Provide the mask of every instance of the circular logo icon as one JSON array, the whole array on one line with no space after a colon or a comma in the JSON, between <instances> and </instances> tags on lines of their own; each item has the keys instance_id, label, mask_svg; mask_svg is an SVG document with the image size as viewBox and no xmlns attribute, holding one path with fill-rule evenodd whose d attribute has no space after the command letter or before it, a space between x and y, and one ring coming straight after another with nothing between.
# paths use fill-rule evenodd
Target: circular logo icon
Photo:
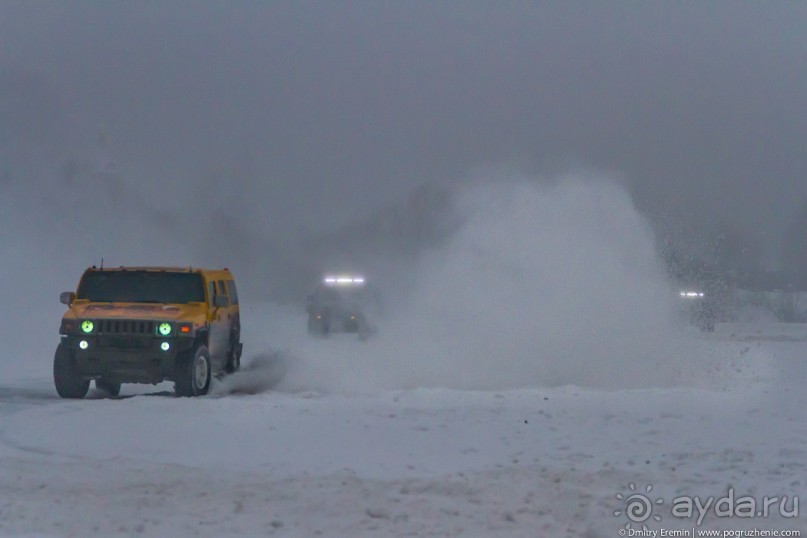
<instances>
[{"instance_id":1,"label":"circular logo icon","mask_svg":"<svg viewBox=\"0 0 807 538\"><path fill-rule=\"evenodd\" d=\"M653 489L652 485L647 485L645 489L645 493L640 493L636 492L636 487L633 482L628 485L630 492L625 495L621 493L616 493L616 498L623 502L623 509L614 511L614 516L618 517L624 514L629 521L625 528L630 528L632 523L642 524L652 517L657 522L661 520L661 516L653 513L654 505L659 505L663 503L663 499L657 498L654 502L648 495Z\"/></svg>"}]
</instances>

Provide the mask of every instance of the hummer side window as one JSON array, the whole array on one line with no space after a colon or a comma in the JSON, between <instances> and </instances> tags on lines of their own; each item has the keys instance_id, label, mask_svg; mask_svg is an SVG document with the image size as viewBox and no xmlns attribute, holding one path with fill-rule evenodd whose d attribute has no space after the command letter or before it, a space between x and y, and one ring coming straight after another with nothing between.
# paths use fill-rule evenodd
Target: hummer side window
<instances>
[{"instance_id":1,"label":"hummer side window","mask_svg":"<svg viewBox=\"0 0 807 538\"><path fill-rule=\"evenodd\" d=\"M228 286L230 300L232 305L239 305L236 285L234 280L227 280L227 288Z\"/></svg>"},{"instance_id":2,"label":"hummer side window","mask_svg":"<svg viewBox=\"0 0 807 538\"><path fill-rule=\"evenodd\" d=\"M209 305L213 307L213 303L216 292L215 287L215 283L211 280L208 285L209 297Z\"/></svg>"},{"instance_id":3,"label":"hummer side window","mask_svg":"<svg viewBox=\"0 0 807 538\"><path fill-rule=\"evenodd\" d=\"M226 298L228 295L227 288L225 285L225 281L217 281L216 285L217 289L217 293L220 295L224 295ZM228 297L228 301L229 303L229 299Z\"/></svg>"}]
</instances>

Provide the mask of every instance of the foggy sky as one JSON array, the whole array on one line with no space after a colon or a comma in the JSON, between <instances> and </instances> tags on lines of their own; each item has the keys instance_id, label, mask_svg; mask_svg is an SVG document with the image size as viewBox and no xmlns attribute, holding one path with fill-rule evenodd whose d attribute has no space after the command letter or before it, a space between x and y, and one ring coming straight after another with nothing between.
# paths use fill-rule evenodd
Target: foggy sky
<instances>
[{"instance_id":1,"label":"foggy sky","mask_svg":"<svg viewBox=\"0 0 807 538\"><path fill-rule=\"evenodd\" d=\"M774 243L807 198L807 5L796 2L348 2L41 2L0 0L0 95L13 101L0 118L0 141L20 152L57 161L71 152L91 152L103 130L120 171L150 191L164 189L173 196L192 188L273 230L327 229L368 213L424 184L462 181L476 170L499 166L547 176L577 166L623 176L640 207L658 221L666 219L689 229L727 225L760 241Z\"/></svg>"}]
</instances>

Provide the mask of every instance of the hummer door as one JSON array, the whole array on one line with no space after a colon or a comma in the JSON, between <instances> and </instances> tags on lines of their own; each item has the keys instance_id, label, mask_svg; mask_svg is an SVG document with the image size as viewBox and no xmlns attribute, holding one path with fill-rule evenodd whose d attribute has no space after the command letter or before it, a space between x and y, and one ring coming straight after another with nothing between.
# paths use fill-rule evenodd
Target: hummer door
<instances>
[{"instance_id":1,"label":"hummer door","mask_svg":"<svg viewBox=\"0 0 807 538\"><path fill-rule=\"evenodd\" d=\"M214 370L220 370L224 368L229 347L229 301L226 288L219 283L211 281L209 284L209 300L210 304L209 315L209 327L208 344L211 360ZM219 301L218 305L215 301Z\"/></svg>"}]
</instances>

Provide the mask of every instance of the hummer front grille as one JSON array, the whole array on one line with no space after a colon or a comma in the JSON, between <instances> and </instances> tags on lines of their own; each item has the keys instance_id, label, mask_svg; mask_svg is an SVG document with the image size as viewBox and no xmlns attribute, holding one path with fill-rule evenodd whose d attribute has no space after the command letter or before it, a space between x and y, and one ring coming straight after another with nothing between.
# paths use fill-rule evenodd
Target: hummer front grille
<instances>
[{"instance_id":1,"label":"hummer front grille","mask_svg":"<svg viewBox=\"0 0 807 538\"><path fill-rule=\"evenodd\" d=\"M98 334L131 335L150 335L154 334L155 322L147 320L132 320L115 319L111 320L98 320Z\"/></svg>"}]
</instances>

